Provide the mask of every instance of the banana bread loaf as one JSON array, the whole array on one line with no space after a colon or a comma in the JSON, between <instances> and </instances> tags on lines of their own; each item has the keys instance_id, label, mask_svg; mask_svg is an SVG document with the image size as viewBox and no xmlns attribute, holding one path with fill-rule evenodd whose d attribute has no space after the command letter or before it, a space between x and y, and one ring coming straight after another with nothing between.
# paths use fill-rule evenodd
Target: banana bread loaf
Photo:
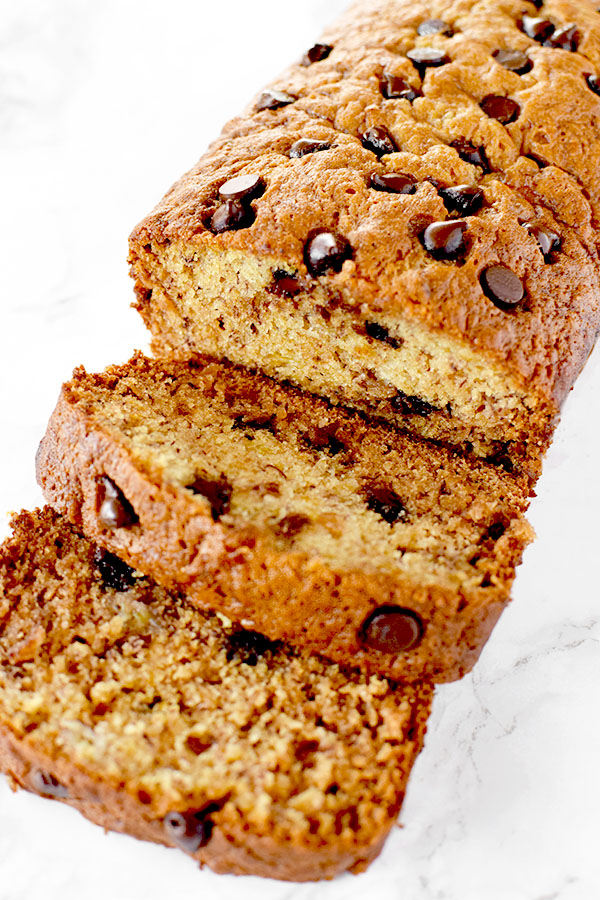
<instances>
[{"instance_id":1,"label":"banana bread loaf","mask_svg":"<svg viewBox=\"0 0 600 900\"><path fill-rule=\"evenodd\" d=\"M384 425L372 425L354 413L230 364L198 359L194 362L156 361L139 356L130 363L93 376L80 369L64 387L38 455L38 477L47 500L94 541L169 588L177 587L204 610L219 610L241 626L327 655L330 659L398 679L446 681L458 678L472 667L509 597L511 583L532 531L523 517L529 495L517 478L485 462L468 460Z\"/></svg>"},{"instance_id":2,"label":"banana bread loaf","mask_svg":"<svg viewBox=\"0 0 600 900\"><path fill-rule=\"evenodd\" d=\"M244 116L231 122L201 160L173 188L131 235L130 256L140 312L153 333L155 350L189 355L192 350L226 357L344 404L360 408L432 439L450 442L535 477L562 403L592 348L600 322L597 239L600 211L600 16L588 0L502 0L366 0L355 5L308 53L256 99Z\"/></svg>"},{"instance_id":3,"label":"banana bread loaf","mask_svg":"<svg viewBox=\"0 0 600 900\"><path fill-rule=\"evenodd\" d=\"M332 877L346 870L361 871L376 857L398 814L412 765L422 745L432 694L429 684L399 687L377 677L344 672L313 657L303 657L256 634L235 629L225 618L202 614L180 594L170 594L83 538L48 508L16 517L13 534L0 551L0 768L20 787L70 804L101 826L182 849L217 871L301 881Z\"/></svg>"}]
</instances>

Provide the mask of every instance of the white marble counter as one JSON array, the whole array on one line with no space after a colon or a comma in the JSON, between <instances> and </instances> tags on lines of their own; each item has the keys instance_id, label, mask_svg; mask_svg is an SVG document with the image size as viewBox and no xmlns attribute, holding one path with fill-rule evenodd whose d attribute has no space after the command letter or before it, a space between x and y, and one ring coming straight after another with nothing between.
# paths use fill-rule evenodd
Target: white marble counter
<instances>
[{"instance_id":1,"label":"white marble counter","mask_svg":"<svg viewBox=\"0 0 600 900\"><path fill-rule=\"evenodd\" d=\"M530 515L539 535L520 572L513 606L507 611L473 675L438 692L425 751L418 762L402 815L403 829L394 831L381 858L366 875L323 885L294 886L202 874L184 855L102 832L65 807L21 793L14 796L0 776L0 900L185 900L205 896L233 900L241 892L250 900L347 900L366 896L386 900L596 900L600 895L600 589L598 571L600 536L599 422L600 352L595 353L570 400ZM41 503L33 472L34 453L62 381L79 362L91 368L126 359L134 347L146 348L146 335L129 305L132 295L125 261L127 232L255 90L314 41L322 24L345 5L344 0L223 0L218 4L187 0L0 0L0 411L0 533L7 533L6 512Z\"/></svg>"}]
</instances>

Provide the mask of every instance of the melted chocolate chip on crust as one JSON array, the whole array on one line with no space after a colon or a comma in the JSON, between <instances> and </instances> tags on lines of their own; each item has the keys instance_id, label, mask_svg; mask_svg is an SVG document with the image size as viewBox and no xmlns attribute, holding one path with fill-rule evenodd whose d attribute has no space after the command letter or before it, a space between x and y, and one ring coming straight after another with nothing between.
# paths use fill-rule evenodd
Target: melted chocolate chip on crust
<instances>
[{"instance_id":1,"label":"melted chocolate chip on crust","mask_svg":"<svg viewBox=\"0 0 600 900\"><path fill-rule=\"evenodd\" d=\"M333 49L332 45L317 43L309 49L301 61L301 65L306 67L325 59L330 55Z\"/></svg>"},{"instance_id":2,"label":"melted chocolate chip on crust","mask_svg":"<svg viewBox=\"0 0 600 900\"><path fill-rule=\"evenodd\" d=\"M133 569L115 555L100 547L96 547L93 557L95 565L99 572L103 582L104 587L120 592L124 592L130 589L136 581Z\"/></svg>"},{"instance_id":3,"label":"melted chocolate chip on crust","mask_svg":"<svg viewBox=\"0 0 600 900\"><path fill-rule=\"evenodd\" d=\"M411 396L399 391L395 397L390 401L393 408L399 412L406 415L415 415L422 418L426 418L435 412L439 412L438 408L428 402L417 396Z\"/></svg>"},{"instance_id":4,"label":"melted chocolate chip on crust","mask_svg":"<svg viewBox=\"0 0 600 900\"><path fill-rule=\"evenodd\" d=\"M233 230L238 230L250 227L255 222L255 214L251 206L236 200L229 200L222 204L215 210L210 223L210 228L213 233L218 234Z\"/></svg>"},{"instance_id":5,"label":"melted chocolate chip on crust","mask_svg":"<svg viewBox=\"0 0 600 900\"><path fill-rule=\"evenodd\" d=\"M384 126L374 126L359 135L364 148L371 151L378 157L396 152L398 148L390 132Z\"/></svg>"},{"instance_id":6,"label":"melted chocolate chip on crust","mask_svg":"<svg viewBox=\"0 0 600 900\"><path fill-rule=\"evenodd\" d=\"M409 50L406 54L408 58L416 68L422 78L424 78L427 69L429 68L442 66L451 62L450 57L442 51L433 48L425 47L420 47Z\"/></svg>"},{"instance_id":7,"label":"melted chocolate chip on crust","mask_svg":"<svg viewBox=\"0 0 600 900\"><path fill-rule=\"evenodd\" d=\"M329 271L340 272L345 261L352 258L353 250L346 238L341 235L326 231L319 231L309 236L304 253L305 263L309 271L315 278Z\"/></svg>"},{"instance_id":8,"label":"melted chocolate chip on crust","mask_svg":"<svg viewBox=\"0 0 600 900\"><path fill-rule=\"evenodd\" d=\"M302 286L296 276L283 270L276 270L273 274L273 283L268 287L268 292L280 297L287 297L291 298L302 292Z\"/></svg>"},{"instance_id":9,"label":"melted chocolate chip on crust","mask_svg":"<svg viewBox=\"0 0 600 900\"><path fill-rule=\"evenodd\" d=\"M185 812L174 812L168 813L164 820L164 830L173 843L184 851L192 854L208 844L212 835L214 824L210 817L212 813L219 811L219 805L212 803L200 810L189 810Z\"/></svg>"},{"instance_id":10,"label":"melted chocolate chip on crust","mask_svg":"<svg viewBox=\"0 0 600 900\"><path fill-rule=\"evenodd\" d=\"M481 284L485 294L499 309L508 310L518 305L524 298L524 289L521 281L513 271L502 265L494 265L485 270L481 276Z\"/></svg>"},{"instance_id":11,"label":"melted chocolate chip on crust","mask_svg":"<svg viewBox=\"0 0 600 900\"><path fill-rule=\"evenodd\" d=\"M290 158L295 159L301 158L306 155L331 149L331 144L325 141L315 140L307 138L302 138L295 142L290 149L289 154Z\"/></svg>"},{"instance_id":12,"label":"melted chocolate chip on crust","mask_svg":"<svg viewBox=\"0 0 600 900\"><path fill-rule=\"evenodd\" d=\"M492 54L496 61L510 71L520 75L528 73L533 67L533 61L523 51L510 49L497 49Z\"/></svg>"},{"instance_id":13,"label":"melted chocolate chip on crust","mask_svg":"<svg viewBox=\"0 0 600 900\"><path fill-rule=\"evenodd\" d=\"M385 343L395 349L399 349L404 343L403 339L390 336L388 329L379 323L366 321L365 324L365 331L368 337L380 342Z\"/></svg>"},{"instance_id":14,"label":"melted chocolate chip on crust","mask_svg":"<svg viewBox=\"0 0 600 900\"><path fill-rule=\"evenodd\" d=\"M484 147L480 146L478 147L463 138L459 138L451 142L450 146L456 150L460 158L472 165L480 167L485 174L491 171Z\"/></svg>"},{"instance_id":15,"label":"melted chocolate chip on crust","mask_svg":"<svg viewBox=\"0 0 600 900\"><path fill-rule=\"evenodd\" d=\"M529 37L539 43L543 43L551 37L555 31L555 27L550 20L542 18L523 15L519 23L520 29Z\"/></svg>"},{"instance_id":16,"label":"melted chocolate chip on crust","mask_svg":"<svg viewBox=\"0 0 600 900\"><path fill-rule=\"evenodd\" d=\"M268 89L261 94L256 105L256 111L271 110L275 110L295 102L298 98L293 96L286 92L270 89Z\"/></svg>"},{"instance_id":17,"label":"melted chocolate chip on crust","mask_svg":"<svg viewBox=\"0 0 600 900\"><path fill-rule=\"evenodd\" d=\"M366 621L362 629L363 641L369 648L385 653L400 653L407 652L417 647L422 640L424 629L420 618L414 611L407 609L391 606L383 606L376 610Z\"/></svg>"},{"instance_id":18,"label":"melted chocolate chip on crust","mask_svg":"<svg viewBox=\"0 0 600 900\"><path fill-rule=\"evenodd\" d=\"M406 520L408 513L400 497L391 489L385 486L370 485L363 491L363 496L369 509L374 512L390 525Z\"/></svg>"},{"instance_id":19,"label":"melted chocolate chip on crust","mask_svg":"<svg viewBox=\"0 0 600 900\"><path fill-rule=\"evenodd\" d=\"M211 507L211 516L215 522L224 515L229 512L233 487L223 475L219 480L209 479L199 475L188 487L195 495L201 495L207 499Z\"/></svg>"},{"instance_id":20,"label":"melted chocolate chip on crust","mask_svg":"<svg viewBox=\"0 0 600 900\"><path fill-rule=\"evenodd\" d=\"M570 52L577 52L581 37L580 33L576 25L570 25L554 32L551 37L544 42L544 46L550 47L563 50Z\"/></svg>"},{"instance_id":21,"label":"melted chocolate chip on crust","mask_svg":"<svg viewBox=\"0 0 600 900\"><path fill-rule=\"evenodd\" d=\"M238 201L249 201L263 195L265 188L265 184L261 176L251 174L237 176L225 182L219 189L219 194L223 200Z\"/></svg>"},{"instance_id":22,"label":"melted chocolate chip on crust","mask_svg":"<svg viewBox=\"0 0 600 900\"><path fill-rule=\"evenodd\" d=\"M405 99L412 103L416 98L424 96L421 90L412 86L406 81L403 78L384 71L380 85L381 92L385 99Z\"/></svg>"},{"instance_id":23,"label":"melted chocolate chip on crust","mask_svg":"<svg viewBox=\"0 0 600 900\"><path fill-rule=\"evenodd\" d=\"M439 19L430 19L423 22L418 26L417 33L421 36L426 36L439 34L450 37L454 35L454 30L450 25Z\"/></svg>"},{"instance_id":24,"label":"melted chocolate chip on crust","mask_svg":"<svg viewBox=\"0 0 600 900\"><path fill-rule=\"evenodd\" d=\"M29 783L32 790L42 797L54 799L65 799L69 797L69 790L64 786L51 774L40 769L36 769L31 772Z\"/></svg>"},{"instance_id":25,"label":"melted chocolate chip on crust","mask_svg":"<svg viewBox=\"0 0 600 900\"><path fill-rule=\"evenodd\" d=\"M561 240L560 235L542 226L533 224L526 224L524 229L536 239L546 262L550 262L553 252L560 250L561 244Z\"/></svg>"},{"instance_id":26,"label":"melted chocolate chip on crust","mask_svg":"<svg viewBox=\"0 0 600 900\"><path fill-rule=\"evenodd\" d=\"M584 76L586 82L591 91L600 96L600 80L598 76L594 74L590 73L586 73Z\"/></svg>"},{"instance_id":27,"label":"melted chocolate chip on crust","mask_svg":"<svg viewBox=\"0 0 600 900\"><path fill-rule=\"evenodd\" d=\"M280 643L269 639L258 632L240 630L227 635L228 646L226 656L229 662L235 660L241 663L252 667L256 666L260 658L278 653Z\"/></svg>"},{"instance_id":28,"label":"melted chocolate chip on crust","mask_svg":"<svg viewBox=\"0 0 600 900\"><path fill-rule=\"evenodd\" d=\"M467 246L465 240L465 234L468 229L468 223L462 220L450 220L448 221L434 222L425 229L422 236L422 243L428 253L435 259L442 261L454 261L465 255L467 251Z\"/></svg>"},{"instance_id":29,"label":"melted chocolate chip on crust","mask_svg":"<svg viewBox=\"0 0 600 900\"><path fill-rule=\"evenodd\" d=\"M483 98L480 104L482 110L491 118L498 120L501 124L506 125L515 121L520 114L520 107L518 103L510 98L504 96L489 94Z\"/></svg>"},{"instance_id":30,"label":"melted chocolate chip on crust","mask_svg":"<svg viewBox=\"0 0 600 900\"><path fill-rule=\"evenodd\" d=\"M475 186L466 184L445 188L439 189L439 194L448 212L454 214L458 214L464 216L470 216L475 214L483 207L485 196L483 190Z\"/></svg>"},{"instance_id":31,"label":"melted chocolate chip on crust","mask_svg":"<svg viewBox=\"0 0 600 900\"><path fill-rule=\"evenodd\" d=\"M98 497L99 507L98 520L103 526L112 530L131 526L136 523L138 519L131 505L117 485L107 476L102 476L98 481Z\"/></svg>"},{"instance_id":32,"label":"melted chocolate chip on crust","mask_svg":"<svg viewBox=\"0 0 600 900\"><path fill-rule=\"evenodd\" d=\"M376 173L372 175L369 182L369 186L373 189L389 193L404 194L412 194L416 192L417 188L417 184L416 180L413 176L400 173L391 172L382 174Z\"/></svg>"}]
</instances>

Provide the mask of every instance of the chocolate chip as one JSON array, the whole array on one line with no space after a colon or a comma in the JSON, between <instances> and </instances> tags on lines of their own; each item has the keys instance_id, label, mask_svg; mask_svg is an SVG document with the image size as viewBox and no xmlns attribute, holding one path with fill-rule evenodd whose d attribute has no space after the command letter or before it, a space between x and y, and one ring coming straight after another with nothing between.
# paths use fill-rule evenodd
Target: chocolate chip
<instances>
[{"instance_id":1,"label":"chocolate chip","mask_svg":"<svg viewBox=\"0 0 600 900\"><path fill-rule=\"evenodd\" d=\"M406 54L408 58L416 68L422 78L424 78L427 69L433 67L439 67L451 62L450 57L442 51L428 47L419 47L409 50Z\"/></svg>"},{"instance_id":2,"label":"chocolate chip","mask_svg":"<svg viewBox=\"0 0 600 900\"><path fill-rule=\"evenodd\" d=\"M510 98L499 95L490 94L485 96L480 104L483 111L491 118L498 120L501 124L505 125L509 124L517 119L520 113L520 107L518 103Z\"/></svg>"},{"instance_id":3,"label":"chocolate chip","mask_svg":"<svg viewBox=\"0 0 600 900\"><path fill-rule=\"evenodd\" d=\"M497 49L492 54L496 61L510 71L520 75L528 73L533 67L533 61L529 58L525 52L519 50L509 49Z\"/></svg>"},{"instance_id":4,"label":"chocolate chip","mask_svg":"<svg viewBox=\"0 0 600 900\"><path fill-rule=\"evenodd\" d=\"M311 755L318 751L320 746L318 740L302 740L295 746L295 755L298 760L302 762L306 760Z\"/></svg>"},{"instance_id":5,"label":"chocolate chip","mask_svg":"<svg viewBox=\"0 0 600 900\"><path fill-rule=\"evenodd\" d=\"M364 147L373 152L376 156L381 157L384 155L397 152L398 148L393 138L387 129L381 126L374 126L359 135Z\"/></svg>"},{"instance_id":6,"label":"chocolate chip","mask_svg":"<svg viewBox=\"0 0 600 900\"><path fill-rule=\"evenodd\" d=\"M235 430L242 429L240 430L267 431L275 434L275 417L267 415L257 416L244 414L234 417L232 428Z\"/></svg>"},{"instance_id":7,"label":"chocolate chip","mask_svg":"<svg viewBox=\"0 0 600 900\"><path fill-rule=\"evenodd\" d=\"M273 274L273 283L269 286L268 291L273 294L279 297L294 297L302 291L302 286L296 276L283 270L276 270Z\"/></svg>"},{"instance_id":8,"label":"chocolate chip","mask_svg":"<svg viewBox=\"0 0 600 900\"><path fill-rule=\"evenodd\" d=\"M596 94L600 96L600 81L597 75L590 73L585 73L584 77L589 88Z\"/></svg>"},{"instance_id":9,"label":"chocolate chip","mask_svg":"<svg viewBox=\"0 0 600 900\"><path fill-rule=\"evenodd\" d=\"M330 456L335 456L347 450L346 446L337 436L339 426L336 422L330 425L322 427L317 426L311 427L307 433L302 436L303 441L313 450L321 452L327 452Z\"/></svg>"},{"instance_id":10,"label":"chocolate chip","mask_svg":"<svg viewBox=\"0 0 600 900\"><path fill-rule=\"evenodd\" d=\"M484 147L482 146L477 146L462 138L451 141L450 146L456 150L460 158L472 165L480 167L487 174L491 171Z\"/></svg>"},{"instance_id":11,"label":"chocolate chip","mask_svg":"<svg viewBox=\"0 0 600 900\"><path fill-rule=\"evenodd\" d=\"M198 476L188 487L195 495L201 495L207 499L211 507L211 514L214 522L229 512L233 487L223 475L219 480L208 479L202 476Z\"/></svg>"},{"instance_id":12,"label":"chocolate chip","mask_svg":"<svg viewBox=\"0 0 600 900\"><path fill-rule=\"evenodd\" d=\"M416 192L417 188L416 180L413 176L399 173L392 172L382 174L376 173L372 175L369 182L369 186L376 190L392 193L401 194L412 194Z\"/></svg>"},{"instance_id":13,"label":"chocolate chip","mask_svg":"<svg viewBox=\"0 0 600 900\"><path fill-rule=\"evenodd\" d=\"M301 61L301 65L305 66L309 66L316 62L326 59L331 53L333 49L333 46L326 44L317 43L309 49Z\"/></svg>"},{"instance_id":14,"label":"chocolate chip","mask_svg":"<svg viewBox=\"0 0 600 900\"><path fill-rule=\"evenodd\" d=\"M101 576L104 586L119 592L124 592L130 589L136 581L133 569L115 555L102 548L96 547L93 557L95 565Z\"/></svg>"},{"instance_id":15,"label":"chocolate chip","mask_svg":"<svg viewBox=\"0 0 600 900\"><path fill-rule=\"evenodd\" d=\"M295 102L298 98L287 93L279 90L268 89L261 94L256 105L256 111L269 110L275 110Z\"/></svg>"},{"instance_id":16,"label":"chocolate chip","mask_svg":"<svg viewBox=\"0 0 600 900\"><path fill-rule=\"evenodd\" d=\"M466 184L447 188L443 188L438 191L448 212L465 216L475 215L482 207L484 203L485 197L483 190L475 186Z\"/></svg>"},{"instance_id":17,"label":"chocolate chip","mask_svg":"<svg viewBox=\"0 0 600 900\"><path fill-rule=\"evenodd\" d=\"M189 735L186 740L186 747L197 756L199 756L212 746L212 741L206 741L195 735Z\"/></svg>"},{"instance_id":18,"label":"chocolate chip","mask_svg":"<svg viewBox=\"0 0 600 900\"><path fill-rule=\"evenodd\" d=\"M105 527L113 530L130 526L136 523L138 519L131 505L117 485L108 476L104 476L99 479L98 486L98 501L100 505L98 517L99 522Z\"/></svg>"},{"instance_id":19,"label":"chocolate chip","mask_svg":"<svg viewBox=\"0 0 600 900\"><path fill-rule=\"evenodd\" d=\"M219 189L219 194L223 200L249 201L263 195L265 188L265 184L263 179L258 175L241 175L233 178L224 183Z\"/></svg>"},{"instance_id":20,"label":"chocolate chip","mask_svg":"<svg viewBox=\"0 0 600 900\"><path fill-rule=\"evenodd\" d=\"M494 265L483 271L481 275L481 284L485 294L498 308L506 310L516 306L524 299L524 289L521 281L513 271L502 265Z\"/></svg>"},{"instance_id":21,"label":"chocolate chip","mask_svg":"<svg viewBox=\"0 0 600 900\"><path fill-rule=\"evenodd\" d=\"M369 509L374 512L390 525L406 520L407 515L407 510L399 496L391 489L385 486L370 485L363 491L363 496Z\"/></svg>"},{"instance_id":22,"label":"chocolate chip","mask_svg":"<svg viewBox=\"0 0 600 900\"><path fill-rule=\"evenodd\" d=\"M561 246L561 240L560 235L542 226L533 224L525 224L525 230L533 236L537 241L546 262L550 262L553 252L558 251Z\"/></svg>"},{"instance_id":23,"label":"chocolate chip","mask_svg":"<svg viewBox=\"0 0 600 900\"><path fill-rule=\"evenodd\" d=\"M429 254L435 259L443 261L451 261L456 260L465 255L467 248L465 240L465 234L468 229L468 223L462 220L450 220L448 221L434 222L427 227L422 236L423 245Z\"/></svg>"},{"instance_id":24,"label":"chocolate chip","mask_svg":"<svg viewBox=\"0 0 600 900\"><path fill-rule=\"evenodd\" d=\"M290 158L294 159L301 158L306 155L327 150L331 148L331 144L325 141L315 140L306 138L302 138L295 142L290 149L289 154Z\"/></svg>"},{"instance_id":25,"label":"chocolate chip","mask_svg":"<svg viewBox=\"0 0 600 900\"><path fill-rule=\"evenodd\" d=\"M401 77L392 74L388 72L384 72L380 84L381 94L387 99L405 99L412 103L416 99L423 96L421 89L413 87Z\"/></svg>"},{"instance_id":26,"label":"chocolate chip","mask_svg":"<svg viewBox=\"0 0 600 900\"><path fill-rule=\"evenodd\" d=\"M551 21L542 18L523 15L519 23L521 30L530 38L540 43L544 42L555 32L555 27Z\"/></svg>"},{"instance_id":27,"label":"chocolate chip","mask_svg":"<svg viewBox=\"0 0 600 900\"><path fill-rule=\"evenodd\" d=\"M367 335L374 340L388 344L395 349L399 349L403 345L404 341L402 338L395 338L390 335L388 329L380 324L375 322L367 322L365 324L365 331Z\"/></svg>"},{"instance_id":28,"label":"chocolate chip","mask_svg":"<svg viewBox=\"0 0 600 900\"><path fill-rule=\"evenodd\" d=\"M39 769L31 771L29 782L32 790L42 797L56 799L66 799L69 795L68 789L64 786L51 774Z\"/></svg>"},{"instance_id":29,"label":"chocolate chip","mask_svg":"<svg viewBox=\"0 0 600 900\"><path fill-rule=\"evenodd\" d=\"M256 631L240 631L230 633L227 638L228 647L226 653L226 657L229 662L235 660L241 663L252 667L256 666L260 658L277 653L280 646L279 642L272 641Z\"/></svg>"},{"instance_id":30,"label":"chocolate chip","mask_svg":"<svg viewBox=\"0 0 600 900\"><path fill-rule=\"evenodd\" d=\"M250 227L255 222L255 215L252 207L236 200L231 200L224 203L217 208L212 217L210 227L214 234L218 234L233 230L237 230Z\"/></svg>"},{"instance_id":31,"label":"chocolate chip","mask_svg":"<svg viewBox=\"0 0 600 900\"><path fill-rule=\"evenodd\" d=\"M483 540L489 539L496 543L505 533L508 526L507 521L500 519L499 520L491 524L487 530Z\"/></svg>"},{"instance_id":32,"label":"chocolate chip","mask_svg":"<svg viewBox=\"0 0 600 900\"><path fill-rule=\"evenodd\" d=\"M352 248L346 238L341 235L327 231L319 231L309 236L305 249L304 257L307 268L313 276L317 277L329 271L340 272L345 261L352 258L353 254Z\"/></svg>"},{"instance_id":33,"label":"chocolate chip","mask_svg":"<svg viewBox=\"0 0 600 900\"><path fill-rule=\"evenodd\" d=\"M367 620L362 629L363 639L369 648L385 653L392 654L407 652L417 647L423 636L423 625L418 615L411 610L392 606L383 606L376 610Z\"/></svg>"},{"instance_id":34,"label":"chocolate chip","mask_svg":"<svg viewBox=\"0 0 600 900\"><path fill-rule=\"evenodd\" d=\"M418 26L417 33L421 36L427 36L441 34L449 37L453 36L454 32L453 27L439 19L431 19L423 22Z\"/></svg>"},{"instance_id":35,"label":"chocolate chip","mask_svg":"<svg viewBox=\"0 0 600 900\"><path fill-rule=\"evenodd\" d=\"M305 527L311 523L310 518L302 514L290 514L282 519L277 523L276 530L282 535L289 538L294 537Z\"/></svg>"},{"instance_id":36,"label":"chocolate chip","mask_svg":"<svg viewBox=\"0 0 600 900\"><path fill-rule=\"evenodd\" d=\"M438 408L417 396L411 396L404 393L405 392L398 391L397 395L390 401L393 408L398 411L406 415L415 415L419 417L425 418L435 412L439 412Z\"/></svg>"},{"instance_id":37,"label":"chocolate chip","mask_svg":"<svg viewBox=\"0 0 600 900\"><path fill-rule=\"evenodd\" d=\"M544 41L544 46L556 49L561 49L570 52L576 52L578 48L581 39L581 35L576 25L570 25L554 32L551 37Z\"/></svg>"},{"instance_id":38,"label":"chocolate chip","mask_svg":"<svg viewBox=\"0 0 600 900\"><path fill-rule=\"evenodd\" d=\"M208 844L212 835L214 824L210 817L212 813L218 811L220 807L215 804L211 804L201 810L190 810L183 813L179 812L168 813L164 820L164 828L167 835L174 844L184 851L192 854Z\"/></svg>"}]
</instances>

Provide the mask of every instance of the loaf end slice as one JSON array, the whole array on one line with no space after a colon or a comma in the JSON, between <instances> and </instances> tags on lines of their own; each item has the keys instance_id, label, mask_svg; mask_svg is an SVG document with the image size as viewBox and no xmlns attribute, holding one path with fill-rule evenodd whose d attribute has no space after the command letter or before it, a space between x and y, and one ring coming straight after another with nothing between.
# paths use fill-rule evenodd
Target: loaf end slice
<instances>
[{"instance_id":1,"label":"loaf end slice","mask_svg":"<svg viewBox=\"0 0 600 900\"><path fill-rule=\"evenodd\" d=\"M206 610L218 610L244 627L327 656L334 661L398 679L448 681L471 669L509 597L515 571L532 533L523 515L529 501L527 484L486 463L469 460L385 426L364 421L360 415L232 365L203 358L184 363L138 358L95 376L79 370L63 390L38 455L38 476L47 500L95 541L165 586L185 590L190 600Z\"/></svg>"},{"instance_id":2,"label":"loaf end slice","mask_svg":"<svg viewBox=\"0 0 600 900\"><path fill-rule=\"evenodd\" d=\"M0 550L0 768L15 785L67 803L106 828L182 849L216 871L301 881L331 878L347 870L360 872L376 857L399 812L412 765L422 745L432 696L432 686L398 687L382 679L349 673L234 627L225 618L203 614L180 594L169 593L82 537L49 508L15 517L12 535Z\"/></svg>"},{"instance_id":3,"label":"loaf end slice","mask_svg":"<svg viewBox=\"0 0 600 900\"><path fill-rule=\"evenodd\" d=\"M475 0L437 3L433 32L428 4L379 1L357 4L322 40L325 56L297 62L239 118L231 122L198 164L183 177L132 234L129 253L139 309L153 334L156 351L189 356L192 350L221 356L384 419L427 438L447 442L536 478L562 403L593 346L600 323L600 293L597 242L600 208L600 90L600 17L588 3L554 2L538 14L546 22L543 41L519 0L495 4Z\"/></svg>"}]
</instances>

